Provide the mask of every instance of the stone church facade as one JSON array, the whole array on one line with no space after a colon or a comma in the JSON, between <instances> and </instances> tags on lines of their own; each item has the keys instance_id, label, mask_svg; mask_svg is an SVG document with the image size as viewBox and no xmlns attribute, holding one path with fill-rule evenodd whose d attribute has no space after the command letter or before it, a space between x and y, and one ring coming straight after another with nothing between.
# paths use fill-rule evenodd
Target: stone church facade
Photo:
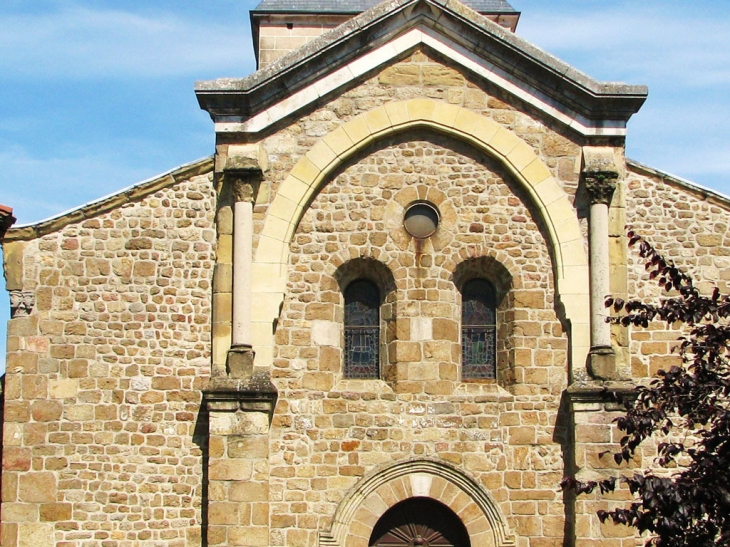
<instances>
[{"instance_id":1,"label":"stone church facade","mask_svg":"<svg viewBox=\"0 0 730 547\"><path fill-rule=\"evenodd\" d=\"M215 123L216 154L49 221L9 229L3 239L6 286L11 298L2 442L2 547L138 546L361 547L388 545L490 546L635 545L632 529L599 523L595 510L626 502L626 491L609 498L573 497L557 486L563 476L594 477L621 472L603 452L618 440L611 422L618 410L605 388L620 393L676 361L671 351L678 334L661 326L627 330L605 323L604 296L656 298L624 236L629 224L690 273L727 290L729 199L624 158L626 123L646 99L645 87L597 82L530 45L513 33L519 14L503 1L463 4L453 0L397 0L345 14L323 7L288 12L268 0L252 13L261 69L247 78L196 83L197 99ZM652 464L648 454L634 465Z\"/></svg>"}]
</instances>

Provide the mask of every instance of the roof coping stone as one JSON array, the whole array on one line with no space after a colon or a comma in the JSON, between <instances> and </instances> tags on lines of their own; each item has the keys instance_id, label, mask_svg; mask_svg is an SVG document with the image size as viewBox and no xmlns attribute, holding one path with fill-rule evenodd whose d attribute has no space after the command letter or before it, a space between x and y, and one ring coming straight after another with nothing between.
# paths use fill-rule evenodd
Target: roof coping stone
<instances>
[{"instance_id":1,"label":"roof coping stone","mask_svg":"<svg viewBox=\"0 0 730 547\"><path fill-rule=\"evenodd\" d=\"M363 12L379 3L379 0L263 0L251 12L255 14L260 13L311 13L334 14L350 13L354 14ZM464 3L474 10L480 13L517 13L511 5L505 0L464 0Z\"/></svg>"}]
</instances>

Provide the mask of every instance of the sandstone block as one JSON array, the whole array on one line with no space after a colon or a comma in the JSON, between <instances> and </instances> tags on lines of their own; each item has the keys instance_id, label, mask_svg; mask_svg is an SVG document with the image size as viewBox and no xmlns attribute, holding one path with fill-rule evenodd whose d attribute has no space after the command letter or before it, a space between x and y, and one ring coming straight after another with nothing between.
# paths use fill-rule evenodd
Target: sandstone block
<instances>
[{"instance_id":1,"label":"sandstone block","mask_svg":"<svg viewBox=\"0 0 730 547\"><path fill-rule=\"evenodd\" d=\"M133 275L139 277L150 277L155 275L156 269L156 263L152 261L145 261L141 260L134 263L133 271Z\"/></svg>"},{"instance_id":2,"label":"sandstone block","mask_svg":"<svg viewBox=\"0 0 730 547\"><path fill-rule=\"evenodd\" d=\"M56 481L55 474L46 472L34 472L34 473L20 476L19 481L19 500L27 502L56 502Z\"/></svg>"},{"instance_id":3,"label":"sandstone block","mask_svg":"<svg viewBox=\"0 0 730 547\"><path fill-rule=\"evenodd\" d=\"M380 73L378 77L380 83L386 85L394 85L398 86L405 85L418 85L420 82L420 69L419 65L398 64L387 68Z\"/></svg>"},{"instance_id":4,"label":"sandstone block","mask_svg":"<svg viewBox=\"0 0 730 547\"><path fill-rule=\"evenodd\" d=\"M61 416L63 411L63 406L60 402L48 400L50 401L37 401L32 404L31 411L32 416L35 421L45 422L58 420Z\"/></svg>"},{"instance_id":5,"label":"sandstone block","mask_svg":"<svg viewBox=\"0 0 730 547\"><path fill-rule=\"evenodd\" d=\"M54 528L52 524L36 523L23 523L18 525L18 547L55 547Z\"/></svg>"},{"instance_id":6,"label":"sandstone block","mask_svg":"<svg viewBox=\"0 0 730 547\"><path fill-rule=\"evenodd\" d=\"M255 459L268 457L269 451L269 441L268 436L256 436L250 437L236 436L232 436L227 439L227 453L229 458L248 458Z\"/></svg>"},{"instance_id":7,"label":"sandstone block","mask_svg":"<svg viewBox=\"0 0 730 547\"><path fill-rule=\"evenodd\" d=\"M396 341L395 344L395 356L397 361L402 362L411 362L420 361L422 357L421 346L419 343Z\"/></svg>"},{"instance_id":8,"label":"sandstone block","mask_svg":"<svg viewBox=\"0 0 730 547\"><path fill-rule=\"evenodd\" d=\"M239 504L230 502L211 502L208 509L209 521L211 525L235 525L239 523Z\"/></svg>"},{"instance_id":9,"label":"sandstone block","mask_svg":"<svg viewBox=\"0 0 730 547\"><path fill-rule=\"evenodd\" d=\"M72 504L68 503L48 503L40 505L40 521L59 521L70 520L72 516Z\"/></svg>"},{"instance_id":10,"label":"sandstone block","mask_svg":"<svg viewBox=\"0 0 730 547\"><path fill-rule=\"evenodd\" d=\"M230 529L228 533L229 545L240 547L264 547L269 545L269 531L268 527L254 527L237 527Z\"/></svg>"},{"instance_id":11,"label":"sandstone block","mask_svg":"<svg viewBox=\"0 0 730 547\"><path fill-rule=\"evenodd\" d=\"M315 372L311 373L305 373L302 378L302 385L304 389L315 391L329 391L332 387L334 383L334 378L332 373L322 372Z\"/></svg>"},{"instance_id":12,"label":"sandstone block","mask_svg":"<svg viewBox=\"0 0 730 547\"><path fill-rule=\"evenodd\" d=\"M62 379L60 380L50 380L48 388L50 397L52 398L59 399L71 398L76 397L78 390L78 381L73 379Z\"/></svg>"},{"instance_id":13,"label":"sandstone block","mask_svg":"<svg viewBox=\"0 0 730 547\"><path fill-rule=\"evenodd\" d=\"M451 68L436 64L432 65L424 65L422 70L423 72L423 84L428 85L459 86L464 84L465 80L463 75L457 71Z\"/></svg>"},{"instance_id":14,"label":"sandstone block","mask_svg":"<svg viewBox=\"0 0 730 547\"><path fill-rule=\"evenodd\" d=\"M30 404L23 401L7 401L5 405L4 416L5 422L14 422L25 423L29 421L31 413L30 410Z\"/></svg>"},{"instance_id":15,"label":"sandstone block","mask_svg":"<svg viewBox=\"0 0 730 547\"><path fill-rule=\"evenodd\" d=\"M235 483L230 486L230 500L238 502L260 502L268 500L269 492L269 487L268 483L259 483L247 482L245 483Z\"/></svg>"}]
</instances>

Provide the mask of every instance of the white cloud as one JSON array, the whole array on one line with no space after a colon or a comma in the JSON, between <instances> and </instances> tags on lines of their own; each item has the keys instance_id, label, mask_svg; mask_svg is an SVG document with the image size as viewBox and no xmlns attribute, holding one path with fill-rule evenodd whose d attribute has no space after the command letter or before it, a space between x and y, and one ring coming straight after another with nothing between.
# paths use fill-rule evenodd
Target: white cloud
<instances>
[{"instance_id":1,"label":"white cloud","mask_svg":"<svg viewBox=\"0 0 730 547\"><path fill-rule=\"evenodd\" d=\"M553 6L539 5L524 11L518 30L519 34L558 56L586 59L579 66L591 75L607 78L619 74L636 79L639 84L645 79L670 78L679 86L692 87L730 83L730 14L727 9L704 12L688 9L686 4L679 8L676 3L650 0L639 6L634 2L630 10L625 3L616 2L595 7L561 11L554 10Z\"/></svg>"},{"instance_id":2,"label":"white cloud","mask_svg":"<svg viewBox=\"0 0 730 547\"><path fill-rule=\"evenodd\" d=\"M250 32L237 26L183 18L170 12L160 11L142 14L126 12L122 9L94 9L72 4L53 10L11 15L0 13L0 72L10 78L69 78L171 76L184 74L199 75L221 67L240 67L240 75L249 74L253 69Z\"/></svg>"},{"instance_id":3,"label":"white cloud","mask_svg":"<svg viewBox=\"0 0 730 547\"><path fill-rule=\"evenodd\" d=\"M48 156L42 155L42 150L35 156L19 146L0 151L0 163L3 167L3 187L0 193L0 202L12 206L19 225L36 222L82 205L87 202L113 192L154 175L147 168L131 165L131 159L122 148L118 154L110 150L89 150L75 154Z\"/></svg>"},{"instance_id":4,"label":"white cloud","mask_svg":"<svg viewBox=\"0 0 730 547\"><path fill-rule=\"evenodd\" d=\"M726 123L730 116L730 12L727 8L727 0L705 0L701 3L690 4L683 0L615 0L611 2L584 0L564 0L549 3L542 0L512 0L513 5L522 11L518 34L597 79L649 85L649 95L646 103L630 121L627 142L627 156L648 165L692 180L725 193L730 193L730 126Z\"/></svg>"}]
</instances>

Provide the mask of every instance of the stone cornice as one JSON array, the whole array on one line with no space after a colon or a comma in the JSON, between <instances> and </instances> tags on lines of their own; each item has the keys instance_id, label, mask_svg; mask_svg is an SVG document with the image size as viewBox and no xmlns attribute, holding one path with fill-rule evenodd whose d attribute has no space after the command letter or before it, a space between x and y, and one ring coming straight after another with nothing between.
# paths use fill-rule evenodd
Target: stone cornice
<instances>
[{"instance_id":1,"label":"stone cornice","mask_svg":"<svg viewBox=\"0 0 730 547\"><path fill-rule=\"evenodd\" d=\"M55 232L72 223L92 218L128 203L138 201L160 190L202 174L213 172L213 157L208 157L183 165L159 176L142 182L110 195L84 205L78 208L35 224L11 228L5 235L3 242L32 240L47 234Z\"/></svg>"},{"instance_id":2,"label":"stone cornice","mask_svg":"<svg viewBox=\"0 0 730 547\"><path fill-rule=\"evenodd\" d=\"M564 392L564 396L574 411L587 410L597 410L620 411L626 409L626 404L631 402L637 397L636 384L625 381L593 381L573 384Z\"/></svg>"},{"instance_id":3,"label":"stone cornice","mask_svg":"<svg viewBox=\"0 0 730 547\"><path fill-rule=\"evenodd\" d=\"M476 73L586 135L624 135L626 121L640 108L646 97L647 87L595 81L454 0L393 0L374 7L247 78L196 82L196 93L200 104L217 123L238 122L237 133L257 133L324 96L385 65L422 43ZM250 123L255 116L260 118L257 123Z\"/></svg>"}]
</instances>

